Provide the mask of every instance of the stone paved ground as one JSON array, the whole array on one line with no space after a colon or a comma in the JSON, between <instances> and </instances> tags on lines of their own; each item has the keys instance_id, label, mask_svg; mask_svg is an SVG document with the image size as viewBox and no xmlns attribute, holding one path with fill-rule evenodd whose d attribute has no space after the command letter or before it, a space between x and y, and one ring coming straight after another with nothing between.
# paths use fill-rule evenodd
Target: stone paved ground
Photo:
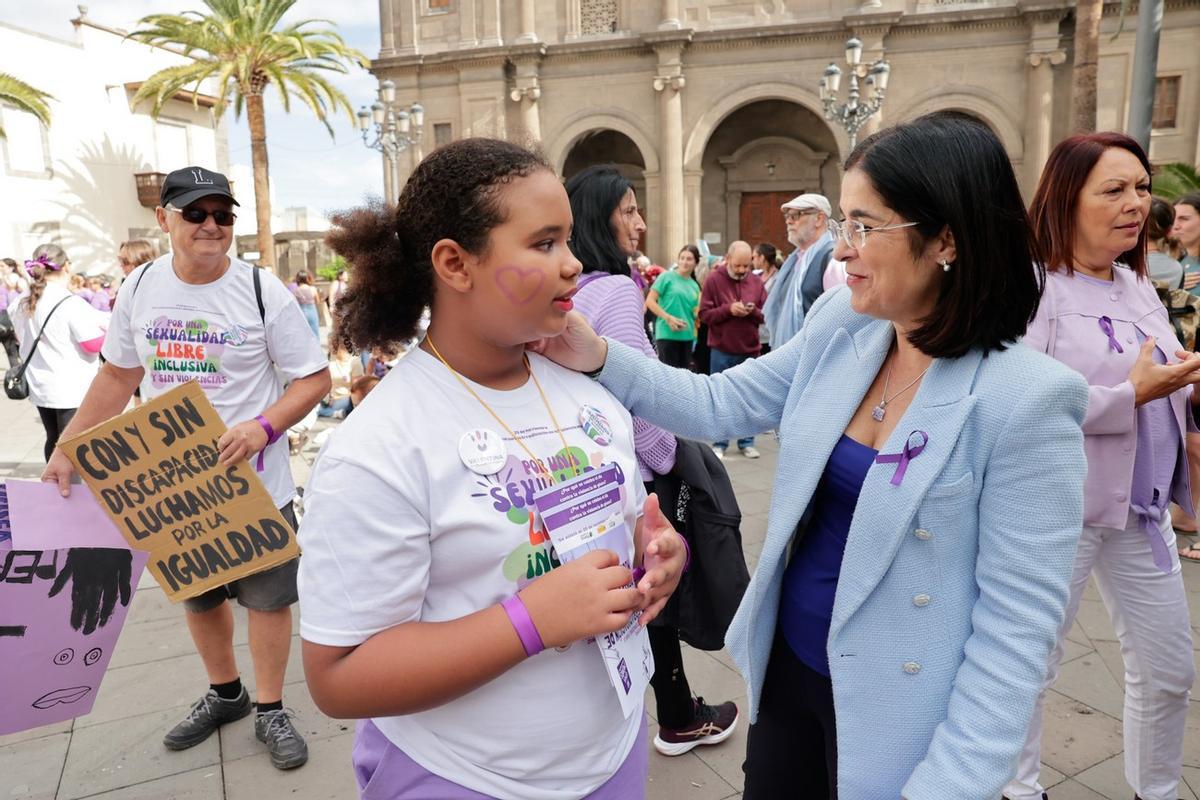
<instances>
[{"instance_id":1,"label":"stone paved ground","mask_svg":"<svg viewBox=\"0 0 1200 800\"><path fill-rule=\"evenodd\" d=\"M181 611L167 602L153 581L145 579L135 596L129 619L92 713L76 721L0 738L0 800L72 800L79 797L112 800L250 800L354 798L354 781L348 768L353 726L321 715L308 696L300 666L297 636L284 700L298 712L298 724L310 741L311 759L307 766L285 774L273 769L254 737L250 719L231 725L201 745L183 752L167 752L160 738L205 687L203 671L181 619ZM1123 780L1121 730L1123 674L1118 644L1095 588L1089 590L1070 638L1062 674L1049 699L1045 759L1054 800L1127 800L1132 794ZM649 800L717 800L740 797L745 726L726 743L669 760L651 751ZM763 458L755 463L733 455L727 461L742 506L746 555L753 566L761 549L777 449L772 436L760 437ZM37 477L41 468L42 431L32 406L0 397L0 477ZM710 700L734 698L744 707L744 686L726 654L687 650L684 655L692 687ZM1185 780L1180 797L1195 800L1200 792L1200 698L1192 698L1185 749ZM1194 623L1200 620L1200 565L1184 565ZM243 614L239 613L237 653L245 675L251 675ZM298 482L306 478L315 447L310 445L294 462ZM795 797L804 798L803 776L799 776Z\"/></svg>"}]
</instances>

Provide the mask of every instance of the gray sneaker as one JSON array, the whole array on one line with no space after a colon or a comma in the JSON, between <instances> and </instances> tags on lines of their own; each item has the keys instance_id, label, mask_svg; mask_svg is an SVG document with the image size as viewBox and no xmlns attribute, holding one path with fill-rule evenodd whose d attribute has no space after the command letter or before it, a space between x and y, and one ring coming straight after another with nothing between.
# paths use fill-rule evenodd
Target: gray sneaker
<instances>
[{"instance_id":1,"label":"gray sneaker","mask_svg":"<svg viewBox=\"0 0 1200 800\"><path fill-rule=\"evenodd\" d=\"M187 717L166 734L163 740L164 745L170 750L183 750L201 743L217 730L220 725L238 720L249 714L253 707L245 686L238 697L232 700L224 699L211 689L193 705Z\"/></svg>"},{"instance_id":2,"label":"gray sneaker","mask_svg":"<svg viewBox=\"0 0 1200 800\"><path fill-rule=\"evenodd\" d=\"M308 749L306 743L291 721L291 712L284 710L274 710L256 714L255 723L256 737L267 745L272 764L277 768L283 770L299 767L308 761Z\"/></svg>"}]
</instances>

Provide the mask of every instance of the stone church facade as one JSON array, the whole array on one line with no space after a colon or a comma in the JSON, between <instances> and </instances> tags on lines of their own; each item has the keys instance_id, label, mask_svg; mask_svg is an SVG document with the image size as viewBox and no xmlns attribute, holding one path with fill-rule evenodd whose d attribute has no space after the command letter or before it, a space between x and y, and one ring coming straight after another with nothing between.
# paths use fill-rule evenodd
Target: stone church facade
<instances>
[{"instance_id":1,"label":"stone church facade","mask_svg":"<svg viewBox=\"0 0 1200 800\"><path fill-rule=\"evenodd\" d=\"M594 162L615 162L633 179L650 228L646 251L658 262L668 262L681 245L704 237L716 253L737 237L783 245L780 201L803 191L824 192L836 205L848 138L842 127L824 118L817 84L830 61L846 69L843 44L853 35L863 42L863 63L886 57L892 69L883 110L864 131L939 109L957 109L986 121L1005 145L1028 197L1052 145L1069 132L1074 4L1068 0L411 0L380 0L381 49L371 71L396 83L398 102L419 102L426 108L422 141L401 157L400 178L432 147L463 136L486 135L538 141L556 168L566 176ZM1198 162L1200 124L1200 0L1165 0L1151 155L1154 162ZM1119 2L1106 4L1100 42L1098 128L1122 129L1127 119L1137 11L1133 5L1118 36Z\"/></svg>"}]
</instances>

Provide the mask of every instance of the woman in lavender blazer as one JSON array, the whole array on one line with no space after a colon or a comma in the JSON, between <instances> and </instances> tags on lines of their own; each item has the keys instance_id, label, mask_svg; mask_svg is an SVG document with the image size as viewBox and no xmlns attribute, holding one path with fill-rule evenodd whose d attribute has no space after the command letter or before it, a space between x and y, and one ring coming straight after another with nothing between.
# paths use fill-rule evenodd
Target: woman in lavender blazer
<instances>
[{"instance_id":1,"label":"woman in lavender blazer","mask_svg":"<svg viewBox=\"0 0 1200 800\"><path fill-rule=\"evenodd\" d=\"M1034 225L1051 268L1041 306L1023 343L1056 358L1085 376L1089 385L1089 407L1083 425L1088 463L1082 532L1064 627L1051 659L1047 685L1054 680L1063 651L1061 639L1072 624L1086 584L1093 573L1120 640L1126 670L1124 724L1126 778L1140 800L1176 800L1180 781L1189 692L1195 673L1185 590L1168 507L1171 501L1192 512L1184 433L1196 431L1190 407L1194 382L1200 380L1200 355L1182 350L1165 310L1147 276L1145 223L1150 209L1150 164L1140 145L1121 133L1094 133L1074 136L1059 144L1048 159L1031 209ZM1015 780L1005 790L1009 800L1040 800L1044 795L1039 779L1042 706L1040 699Z\"/></svg>"},{"instance_id":2,"label":"woman in lavender blazer","mask_svg":"<svg viewBox=\"0 0 1200 800\"><path fill-rule=\"evenodd\" d=\"M853 800L995 800L1014 769L1064 613L1083 507L1085 383L1078 374L1040 353L1014 344L1034 316L1040 292L1030 230L1011 165L991 129L963 115L941 113L883 130L860 143L847 160L839 202L846 221L830 223L849 283L816 301L800 333L780 349L715 376L699 376L666 367L617 342L599 338L573 316L564 335L542 344L548 357L594 375L636 414L690 438L707 439L777 428L781 443L767 531L754 576L727 636L728 648L747 682L750 718L744 798L753 800L795 797Z\"/></svg>"}]
</instances>

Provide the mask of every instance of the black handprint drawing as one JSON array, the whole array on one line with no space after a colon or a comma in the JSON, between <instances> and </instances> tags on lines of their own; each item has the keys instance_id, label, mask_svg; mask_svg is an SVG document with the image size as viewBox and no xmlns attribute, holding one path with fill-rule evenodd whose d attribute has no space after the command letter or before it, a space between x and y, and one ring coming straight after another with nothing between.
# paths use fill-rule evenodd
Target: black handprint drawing
<instances>
[{"instance_id":1,"label":"black handprint drawing","mask_svg":"<svg viewBox=\"0 0 1200 800\"><path fill-rule=\"evenodd\" d=\"M54 597L63 589L68 579L72 580L72 598L71 627L87 636L107 624L119 600L122 606L128 606L132 592L132 552L128 550L103 548L71 548L68 552L63 566L49 592L49 597Z\"/></svg>"}]
</instances>

